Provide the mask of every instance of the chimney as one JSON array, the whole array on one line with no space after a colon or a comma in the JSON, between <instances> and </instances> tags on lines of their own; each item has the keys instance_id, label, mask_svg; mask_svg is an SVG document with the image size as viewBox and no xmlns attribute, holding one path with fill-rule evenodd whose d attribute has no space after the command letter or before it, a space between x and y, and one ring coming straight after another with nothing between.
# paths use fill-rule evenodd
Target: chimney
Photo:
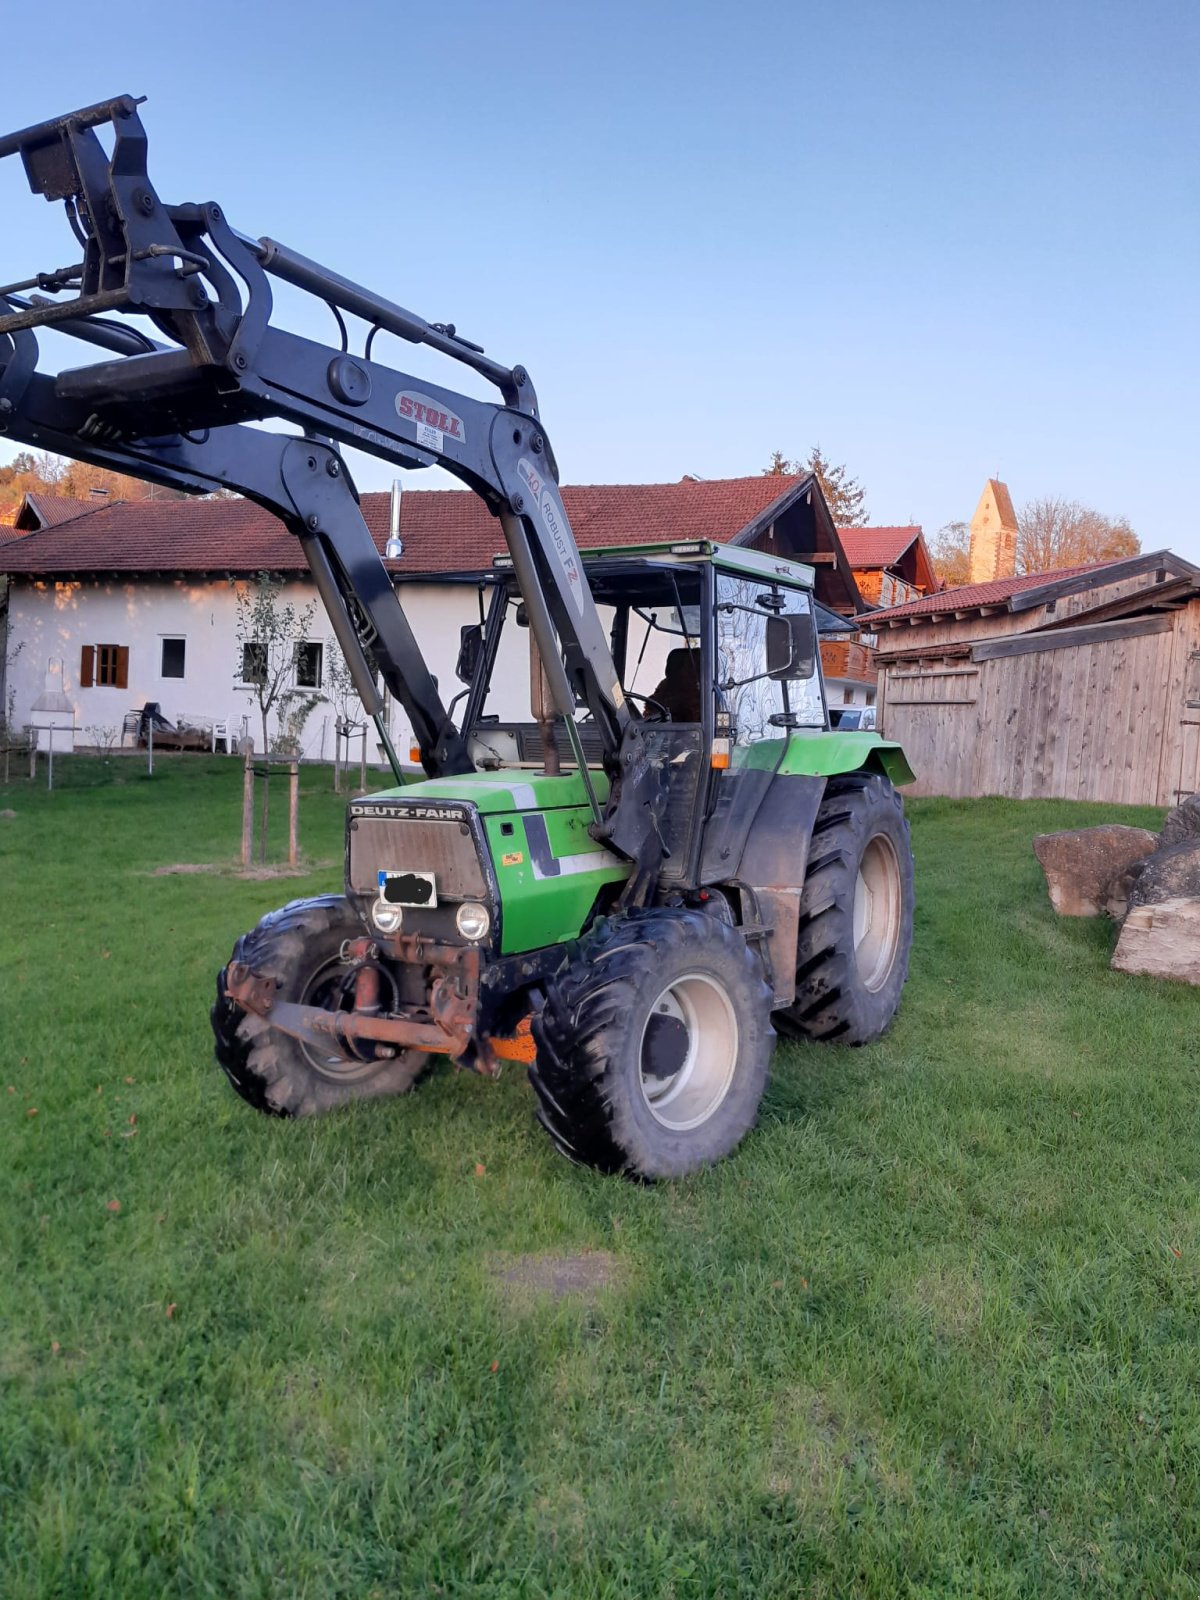
<instances>
[{"instance_id":1,"label":"chimney","mask_svg":"<svg viewBox=\"0 0 1200 1600\"><path fill-rule=\"evenodd\" d=\"M970 525L968 583L975 584L1013 576L1016 570L1017 530L1016 518L1007 486L998 480L988 479Z\"/></svg>"}]
</instances>

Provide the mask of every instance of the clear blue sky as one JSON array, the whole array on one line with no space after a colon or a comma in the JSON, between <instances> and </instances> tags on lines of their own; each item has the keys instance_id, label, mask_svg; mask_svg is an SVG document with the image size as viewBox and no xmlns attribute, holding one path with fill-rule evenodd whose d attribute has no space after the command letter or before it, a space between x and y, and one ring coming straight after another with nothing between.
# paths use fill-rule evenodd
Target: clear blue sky
<instances>
[{"instance_id":1,"label":"clear blue sky","mask_svg":"<svg viewBox=\"0 0 1200 1600\"><path fill-rule=\"evenodd\" d=\"M609 482L755 473L776 447L800 455L816 440L864 482L874 523L969 519L986 476L1003 476L1017 501L1057 492L1129 517L1148 548L1166 545L1200 560L1200 508L1192 491L1197 457L1200 247L1200 10L1192 0L1104 3L662 3L523 5L484 0L415 5L403 0L209 0L201 7L129 4L109 16L91 0L64 0L8 42L3 119L12 129L117 92L145 93L154 182L165 199L218 199L241 230L277 237L531 369L566 481ZM0 163L0 270L7 279L69 259L71 242L60 213L29 194L17 162ZM385 340L377 353L438 377L419 351ZM384 487L389 469L359 461L362 487Z\"/></svg>"}]
</instances>

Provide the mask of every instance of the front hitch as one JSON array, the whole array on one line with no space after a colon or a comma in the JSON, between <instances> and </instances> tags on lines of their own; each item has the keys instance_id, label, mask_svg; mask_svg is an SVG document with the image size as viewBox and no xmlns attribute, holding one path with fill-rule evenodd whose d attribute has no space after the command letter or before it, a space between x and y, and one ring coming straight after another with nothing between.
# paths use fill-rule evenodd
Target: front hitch
<instances>
[{"instance_id":1,"label":"front hitch","mask_svg":"<svg viewBox=\"0 0 1200 1600\"><path fill-rule=\"evenodd\" d=\"M528 1018L523 1019L511 1037L477 1036L475 1023L480 957L475 947L438 946L419 940L423 961L443 969L434 981L429 1004L435 1020L431 1023L393 1014L381 1015L377 969L363 963L355 980L355 1009L337 1010L301 1005L281 998L275 980L238 961L231 962L224 973L225 995L244 1010L260 1017L283 1032L326 1053L332 1046L352 1062L364 1060L363 1047L375 1047L375 1054L385 1057L403 1050L449 1055L458 1064L469 1064L486 1076L498 1076L503 1060L532 1064L535 1052ZM466 992L449 978L452 969L462 970ZM360 954L356 947L370 941L354 941L348 954Z\"/></svg>"}]
</instances>

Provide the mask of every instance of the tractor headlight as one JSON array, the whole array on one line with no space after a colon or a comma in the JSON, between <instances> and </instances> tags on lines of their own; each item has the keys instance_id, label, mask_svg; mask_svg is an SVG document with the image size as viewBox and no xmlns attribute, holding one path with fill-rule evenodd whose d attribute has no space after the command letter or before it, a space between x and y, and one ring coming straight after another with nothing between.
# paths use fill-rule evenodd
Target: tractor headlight
<instances>
[{"instance_id":1,"label":"tractor headlight","mask_svg":"<svg viewBox=\"0 0 1200 1600\"><path fill-rule=\"evenodd\" d=\"M491 920L490 915L486 907L476 902L466 901L459 906L456 916L456 923L459 933L466 939L477 942L485 938L490 930Z\"/></svg>"},{"instance_id":2,"label":"tractor headlight","mask_svg":"<svg viewBox=\"0 0 1200 1600\"><path fill-rule=\"evenodd\" d=\"M398 933L403 923L403 909L399 906L388 902L381 898L374 903L371 909L371 919L376 929L387 936Z\"/></svg>"}]
</instances>

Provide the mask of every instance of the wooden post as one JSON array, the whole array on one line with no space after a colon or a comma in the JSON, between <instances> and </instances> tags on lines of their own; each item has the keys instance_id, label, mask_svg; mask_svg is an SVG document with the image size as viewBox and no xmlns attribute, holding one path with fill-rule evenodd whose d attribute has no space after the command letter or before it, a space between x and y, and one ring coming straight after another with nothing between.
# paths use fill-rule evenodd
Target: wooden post
<instances>
[{"instance_id":1,"label":"wooden post","mask_svg":"<svg viewBox=\"0 0 1200 1600\"><path fill-rule=\"evenodd\" d=\"M289 764L289 865L296 866L298 859L298 761L294 759Z\"/></svg>"},{"instance_id":2,"label":"wooden post","mask_svg":"<svg viewBox=\"0 0 1200 1600\"><path fill-rule=\"evenodd\" d=\"M30 758L30 778L32 782L36 777L36 762L38 742L37 733L36 729L31 729L29 750Z\"/></svg>"},{"instance_id":3,"label":"wooden post","mask_svg":"<svg viewBox=\"0 0 1200 1600\"><path fill-rule=\"evenodd\" d=\"M261 779L263 784L260 814L259 860L262 865L266 865L267 861L269 841L270 791L270 778L271 774L269 753L264 752Z\"/></svg>"},{"instance_id":4,"label":"wooden post","mask_svg":"<svg viewBox=\"0 0 1200 1600\"><path fill-rule=\"evenodd\" d=\"M244 871L249 869L252 857L253 841L254 780L252 741L247 740L244 755L244 776L241 856L241 864Z\"/></svg>"}]
</instances>

